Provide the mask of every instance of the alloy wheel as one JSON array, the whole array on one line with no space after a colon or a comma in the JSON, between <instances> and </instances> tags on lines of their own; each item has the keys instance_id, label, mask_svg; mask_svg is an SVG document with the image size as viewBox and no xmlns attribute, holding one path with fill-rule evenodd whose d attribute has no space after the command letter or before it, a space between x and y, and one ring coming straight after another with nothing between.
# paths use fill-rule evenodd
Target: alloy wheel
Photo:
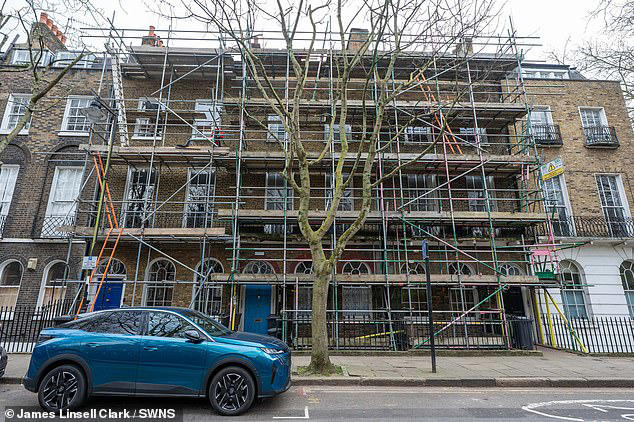
<instances>
[{"instance_id":1,"label":"alloy wheel","mask_svg":"<svg viewBox=\"0 0 634 422\"><path fill-rule=\"evenodd\" d=\"M218 406L224 410L229 411L234 411L240 409L247 401L249 392L248 389L248 384L243 376L239 374L231 372L226 374L219 380L217 382L214 389L214 397Z\"/></svg>"},{"instance_id":2,"label":"alloy wheel","mask_svg":"<svg viewBox=\"0 0 634 422\"><path fill-rule=\"evenodd\" d=\"M46 381L43 391L42 399L45 404L51 408L58 410L65 409L75 397L78 391L78 379L74 374L68 371L61 370L50 375Z\"/></svg>"}]
</instances>

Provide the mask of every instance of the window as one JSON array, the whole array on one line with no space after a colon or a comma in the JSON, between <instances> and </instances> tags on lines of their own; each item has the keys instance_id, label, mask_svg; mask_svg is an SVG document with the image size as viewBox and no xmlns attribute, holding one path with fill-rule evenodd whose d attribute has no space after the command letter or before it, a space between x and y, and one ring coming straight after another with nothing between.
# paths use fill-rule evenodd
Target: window
<instances>
[{"instance_id":1,"label":"window","mask_svg":"<svg viewBox=\"0 0 634 422\"><path fill-rule=\"evenodd\" d=\"M198 118L194 119L191 140L205 140L210 139L215 142L219 139L221 123L221 118L222 106L214 103L214 101L198 99L195 103L195 111L197 115L204 115L204 118Z\"/></svg>"},{"instance_id":2,"label":"window","mask_svg":"<svg viewBox=\"0 0 634 422\"><path fill-rule=\"evenodd\" d=\"M268 127L267 136L267 141L272 142L281 142L285 141L286 137L286 132L284 126L281 121L281 118L277 115L268 115L268 122L267 129Z\"/></svg>"},{"instance_id":3,"label":"window","mask_svg":"<svg viewBox=\"0 0 634 422\"><path fill-rule=\"evenodd\" d=\"M580 108L580 112L583 128L589 128L598 127L607 125L607 120L605 116L604 108Z\"/></svg>"},{"instance_id":4,"label":"window","mask_svg":"<svg viewBox=\"0 0 634 422\"><path fill-rule=\"evenodd\" d=\"M631 318L634 318L634 261L626 260L620 266L620 275L624 291L629 312Z\"/></svg>"},{"instance_id":5,"label":"window","mask_svg":"<svg viewBox=\"0 0 634 422\"><path fill-rule=\"evenodd\" d=\"M427 302L426 287L405 287L401 289L401 304L403 309L415 311L428 311Z\"/></svg>"},{"instance_id":6,"label":"window","mask_svg":"<svg viewBox=\"0 0 634 422\"><path fill-rule=\"evenodd\" d=\"M313 265L312 261L300 261L296 266L294 273L297 274L312 274L313 272Z\"/></svg>"},{"instance_id":7,"label":"window","mask_svg":"<svg viewBox=\"0 0 634 422\"><path fill-rule=\"evenodd\" d=\"M88 107L92 97L70 96L67 101L65 112L62 124L62 131L71 133L72 134L87 135L90 129L90 123L86 117L79 111L82 109Z\"/></svg>"},{"instance_id":8,"label":"window","mask_svg":"<svg viewBox=\"0 0 634 422\"><path fill-rule=\"evenodd\" d=\"M535 107L530 113L530 122L532 127L543 125L548 125L552 124L553 120L552 119L552 115L549 107Z\"/></svg>"},{"instance_id":9,"label":"window","mask_svg":"<svg viewBox=\"0 0 634 422\"><path fill-rule=\"evenodd\" d=\"M340 199L338 207L338 211L352 211L354 207L354 200L353 195L352 180L348 187L344 191ZM335 187L333 182L334 180L332 173L325 173L325 209L327 210L330 206L332 199ZM343 174L342 178L343 184L349 178L349 174Z\"/></svg>"},{"instance_id":10,"label":"window","mask_svg":"<svg viewBox=\"0 0 634 422\"><path fill-rule=\"evenodd\" d=\"M0 133L10 133L17 125L19 121L23 118L26 113L28 104L31 96L30 94L10 94L9 96L0 128ZM28 134L31 123L31 119L29 119L24 126L22 130L20 130L19 134Z\"/></svg>"},{"instance_id":11,"label":"window","mask_svg":"<svg viewBox=\"0 0 634 422\"><path fill-rule=\"evenodd\" d=\"M297 297L292 300L297 300L297 307L295 316L300 319L309 319L311 315L312 305L312 287L306 286L298 286ZM313 274L313 265L312 261L301 261L296 265L295 274Z\"/></svg>"},{"instance_id":12,"label":"window","mask_svg":"<svg viewBox=\"0 0 634 422\"><path fill-rule=\"evenodd\" d=\"M149 224L146 220L154 208L154 200L156 181L156 174L154 170L144 169L137 168L137 169L130 168L129 170L126 191L126 198L124 206L124 218L123 216L124 227L145 227Z\"/></svg>"},{"instance_id":13,"label":"window","mask_svg":"<svg viewBox=\"0 0 634 422\"><path fill-rule=\"evenodd\" d=\"M584 281L580 269L574 262L567 260L560 261L560 270L563 286L561 293L565 312L568 318L587 318L588 316L585 302Z\"/></svg>"},{"instance_id":14,"label":"window","mask_svg":"<svg viewBox=\"0 0 634 422\"><path fill-rule=\"evenodd\" d=\"M342 268L342 274L350 274L354 275L365 274L369 274L370 270L368 266L365 262L357 261L349 261L344 264Z\"/></svg>"},{"instance_id":15,"label":"window","mask_svg":"<svg viewBox=\"0 0 634 422\"><path fill-rule=\"evenodd\" d=\"M367 286L352 286L342 285L342 311L352 311L352 312L343 312L344 319L346 317L368 317L371 315L372 305L372 296L371 287Z\"/></svg>"},{"instance_id":16,"label":"window","mask_svg":"<svg viewBox=\"0 0 634 422\"><path fill-rule=\"evenodd\" d=\"M484 184L484 180L482 176L466 176L466 181L469 207L469 211L486 212L487 207L486 195L488 191L490 211L497 211L497 204L495 200L495 188L493 176L486 176L486 188Z\"/></svg>"},{"instance_id":17,"label":"window","mask_svg":"<svg viewBox=\"0 0 634 422\"><path fill-rule=\"evenodd\" d=\"M421 127L419 126L415 127L409 126L405 128L405 142L414 143L422 143L431 142L430 138L432 133L431 127Z\"/></svg>"},{"instance_id":18,"label":"window","mask_svg":"<svg viewBox=\"0 0 634 422\"><path fill-rule=\"evenodd\" d=\"M274 274L274 270L270 263L263 261L249 261L245 267L243 271L244 274Z\"/></svg>"},{"instance_id":19,"label":"window","mask_svg":"<svg viewBox=\"0 0 634 422\"><path fill-rule=\"evenodd\" d=\"M148 118L136 118L133 135L134 138L143 139L151 139L160 138L162 135L162 125L155 126L154 119Z\"/></svg>"},{"instance_id":20,"label":"window","mask_svg":"<svg viewBox=\"0 0 634 422\"><path fill-rule=\"evenodd\" d=\"M293 189L289 186L286 185L286 181L280 173L266 173L266 180L265 203L265 210L282 210L286 209L289 210L293 209ZM284 224L266 224L264 227L264 232L268 234L281 234L284 230ZM292 230L292 225L288 225L287 230Z\"/></svg>"},{"instance_id":21,"label":"window","mask_svg":"<svg viewBox=\"0 0 634 422\"><path fill-rule=\"evenodd\" d=\"M110 280L125 280L127 272L126 268L122 261L118 259L114 258L104 258L98 263L96 270L96 276L100 281L106 269L106 265L108 268L107 279ZM108 267L108 263L110 259L110 265Z\"/></svg>"},{"instance_id":22,"label":"window","mask_svg":"<svg viewBox=\"0 0 634 422\"><path fill-rule=\"evenodd\" d=\"M436 182L435 175L427 174L409 174L402 177L402 182L404 193L404 200L408 205L410 211L437 211L439 207L436 192L438 191L429 192L436 187Z\"/></svg>"},{"instance_id":23,"label":"window","mask_svg":"<svg viewBox=\"0 0 634 422\"><path fill-rule=\"evenodd\" d=\"M194 326L189 323L183 318L174 314L165 312L150 312L148 322L148 336L160 337L181 338L186 339L185 332L190 330L194 330L198 331Z\"/></svg>"},{"instance_id":24,"label":"window","mask_svg":"<svg viewBox=\"0 0 634 422\"><path fill-rule=\"evenodd\" d=\"M1 235L9 212L19 170L19 165L2 165L0 168L0 235Z\"/></svg>"},{"instance_id":25,"label":"window","mask_svg":"<svg viewBox=\"0 0 634 422\"><path fill-rule=\"evenodd\" d=\"M469 265L466 264L462 262L453 262L448 265L448 274L453 275L462 275L469 276L473 274L474 273Z\"/></svg>"},{"instance_id":26,"label":"window","mask_svg":"<svg viewBox=\"0 0 634 422\"><path fill-rule=\"evenodd\" d=\"M147 280L145 287L145 306L171 306L172 302L173 287L173 283L176 279L175 274L176 270L174 264L170 261L166 259L158 259L151 264L148 271Z\"/></svg>"},{"instance_id":27,"label":"window","mask_svg":"<svg viewBox=\"0 0 634 422\"><path fill-rule=\"evenodd\" d=\"M40 306L51 306L60 301L64 300L66 291L66 286L64 282L66 274L66 264L63 262L56 262L45 271L44 286L44 290L42 294L42 298L40 302Z\"/></svg>"},{"instance_id":28,"label":"window","mask_svg":"<svg viewBox=\"0 0 634 422\"><path fill-rule=\"evenodd\" d=\"M481 144L487 144L487 133L485 128L477 128L477 133L474 127L463 127L459 129L459 135L460 139L464 141L465 143L474 144L474 145L478 143L478 139ZM476 133L480 136L476 137Z\"/></svg>"},{"instance_id":29,"label":"window","mask_svg":"<svg viewBox=\"0 0 634 422\"><path fill-rule=\"evenodd\" d=\"M546 211L548 212L552 219L553 230L556 236L574 236L574 226L572 216L568 205L567 192L565 189L565 182L562 174L543 181L543 185Z\"/></svg>"},{"instance_id":30,"label":"window","mask_svg":"<svg viewBox=\"0 0 634 422\"><path fill-rule=\"evenodd\" d=\"M210 169L200 170L190 168L188 174L188 185L185 208L185 217L184 226L190 228L204 228L211 227L214 207L215 185L215 171Z\"/></svg>"},{"instance_id":31,"label":"window","mask_svg":"<svg viewBox=\"0 0 634 422\"><path fill-rule=\"evenodd\" d=\"M55 54L54 58L54 62L52 63L52 67L57 68L63 68L70 65L81 53L79 52L64 51L60 51ZM95 56L91 54L85 54L72 68L90 68L95 60Z\"/></svg>"},{"instance_id":32,"label":"window","mask_svg":"<svg viewBox=\"0 0 634 422\"><path fill-rule=\"evenodd\" d=\"M23 49L18 50L14 50L11 62L12 65L31 65L31 56L29 50ZM33 57L33 62L35 62L37 66L46 66L50 63L51 59L51 53L47 50L41 51L33 49L32 51Z\"/></svg>"},{"instance_id":33,"label":"window","mask_svg":"<svg viewBox=\"0 0 634 422\"><path fill-rule=\"evenodd\" d=\"M466 287L464 288L449 288L450 296L450 305L454 318L459 315L473 308L477 302L478 295L475 287L470 288ZM468 314L466 318L477 318L477 314Z\"/></svg>"},{"instance_id":34,"label":"window","mask_svg":"<svg viewBox=\"0 0 634 422\"><path fill-rule=\"evenodd\" d=\"M602 210L611 236L616 237L628 237L632 235L629 225L629 209L625 206L626 202L620 175L597 174L596 179Z\"/></svg>"},{"instance_id":35,"label":"window","mask_svg":"<svg viewBox=\"0 0 634 422\"><path fill-rule=\"evenodd\" d=\"M142 97L138 99L137 109L140 111L151 112L155 112L159 110L165 110L165 105L160 102L157 98L149 97Z\"/></svg>"},{"instance_id":36,"label":"window","mask_svg":"<svg viewBox=\"0 0 634 422\"><path fill-rule=\"evenodd\" d=\"M408 262L401 264L400 271L401 274L422 275L426 274L425 265L421 262Z\"/></svg>"},{"instance_id":37,"label":"window","mask_svg":"<svg viewBox=\"0 0 634 422\"><path fill-rule=\"evenodd\" d=\"M550 144L561 144L561 136L559 131L559 127L553 124L552 114L549 107L535 107L530 113L530 125L531 133L537 144L547 145Z\"/></svg>"},{"instance_id":38,"label":"window","mask_svg":"<svg viewBox=\"0 0 634 422\"><path fill-rule=\"evenodd\" d=\"M594 108L579 108L582 124L587 146L600 145L619 145L614 130L608 126L607 119L603 108L592 107Z\"/></svg>"},{"instance_id":39,"label":"window","mask_svg":"<svg viewBox=\"0 0 634 422\"><path fill-rule=\"evenodd\" d=\"M335 124L333 127L333 141L341 141L341 133L339 124ZM351 125L347 124L345 126L345 132L347 141L350 141L352 137L352 132ZM327 124L324 126L325 138L326 142L329 138L330 134L330 126L331 125Z\"/></svg>"},{"instance_id":40,"label":"window","mask_svg":"<svg viewBox=\"0 0 634 422\"><path fill-rule=\"evenodd\" d=\"M222 264L217 260L213 258L207 258L196 267L196 272L194 278L194 309L208 315L219 315L221 311L223 285L216 284L207 277L211 274L225 273Z\"/></svg>"},{"instance_id":41,"label":"window","mask_svg":"<svg viewBox=\"0 0 634 422\"><path fill-rule=\"evenodd\" d=\"M567 70L549 70L551 69L534 70L522 70L522 74L524 78L531 79L539 78L544 79L569 79L569 75Z\"/></svg>"},{"instance_id":42,"label":"window","mask_svg":"<svg viewBox=\"0 0 634 422\"><path fill-rule=\"evenodd\" d=\"M141 311L113 311L109 312L105 312L89 319L83 324L79 324L84 331L92 332L125 335L138 335L140 332L141 324L143 320Z\"/></svg>"},{"instance_id":43,"label":"window","mask_svg":"<svg viewBox=\"0 0 634 422\"><path fill-rule=\"evenodd\" d=\"M68 226L74 223L76 207L76 201L80 192L82 176L82 167L56 167L54 175L43 225L42 228L42 237L64 237L68 234L57 230L61 226Z\"/></svg>"},{"instance_id":44,"label":"window","mask_svg":"<svg viewBox=\"0 0 634 422\"><path fill-rule=\"evenodd\" d=\"M5 261L0 267L0 307L14 307L16 304L23 273L23 266L19 261L13 260L11 261Z\"/></svg>"},{"instance_id":45,"label":"window","mask_svg":"<svg viewBox=\"0 0 634 422\"><path fill-rule=\"evenodd\" d=\"M523 275L523 273L522 269L518 266L514 264L510 263L503 263L498 265L498 269L502 275L509 276L518 276Z\"/></svg>"}]
</instances>

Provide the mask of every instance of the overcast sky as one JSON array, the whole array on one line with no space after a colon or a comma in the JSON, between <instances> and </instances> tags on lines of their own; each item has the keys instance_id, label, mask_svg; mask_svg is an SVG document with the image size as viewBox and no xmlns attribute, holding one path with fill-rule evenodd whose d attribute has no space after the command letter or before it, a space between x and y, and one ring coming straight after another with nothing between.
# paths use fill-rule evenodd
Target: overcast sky
<instances>
[{"instance_id":1,"label":"overcast sky","mask_svg":"<svg viewBox=\"0 0 634 422\"><path fill-rule=\"evenodd\" d=\"M569 38L569 49L581 40L598 35L598 31L592 29L600 23L595 21L593 25L588 25L588 17L592 12L597 0L508 0L504 2L500 0L500 5L503 5L503 12L505 24L508 20L508 16L512 17L519 36L539 36L541 47L533 47L528 55L529 59L536 60L545 58L547 52L554 51L561 53ZM109 17L116 9L115 25L119 27L144 29L153 24L160 29L166 25L159 22L155 15L147 12L146 1L152 4L161 4L161 1L143 0L94 0L95 4L102 8ZM25 0L9 0L9 4L19 4ZM64 18L59 18L64 21L56 23L63 28L66 22ZM185 25L181 22L178 29L185 29Z\"/></svg>"}]
</instances>

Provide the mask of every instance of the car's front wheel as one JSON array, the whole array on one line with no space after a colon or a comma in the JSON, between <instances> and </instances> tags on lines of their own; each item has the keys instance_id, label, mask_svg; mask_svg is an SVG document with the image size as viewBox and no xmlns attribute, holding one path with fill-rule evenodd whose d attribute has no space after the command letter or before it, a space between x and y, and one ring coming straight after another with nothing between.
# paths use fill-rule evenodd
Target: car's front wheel
<instances>
[{"instance_id":1,"label":"car's front wheel","mask_svg":"<svg viewBox=\"0 0 634 422\"><path fill-rule=\"evenodd\" d=\"M73 410L79 407L83 403L86 392L86 380L81 370L75 366L71 365L62 365L52 369L45 375L40 383L38 391L38 399L41 407L46 410L52 412L59 412L63 410Z\"/></svg>"},{"instance_id":2,"label":"car's front wheel","mask_svg":"<svg viewBox=\"0 0 634 422\"><path fill-rule=\"evenodd\" d=\"M253 379L249 372L240 367L234 366L230 366L220 370L213 377L209 387L209 399L214 410L222 415L231 416L240 415L250 408L255 398L255 384Z\"/></svg>"}]
</instances>

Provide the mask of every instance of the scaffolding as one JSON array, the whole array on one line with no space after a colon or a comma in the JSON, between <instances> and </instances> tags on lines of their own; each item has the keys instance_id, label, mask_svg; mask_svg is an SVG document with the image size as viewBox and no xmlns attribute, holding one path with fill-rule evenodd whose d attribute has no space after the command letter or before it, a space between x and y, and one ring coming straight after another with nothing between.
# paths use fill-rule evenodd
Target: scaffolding
<instances>
[{"instance_id":1,"label":"scaffolding","mask_svg":"<svg viewBox=\"0 0 634 422\"><path fill-rule=\"evenodd\" d=\"M57 228L71 239L90 240L87 256L100 248L97 267L69 281L78 285L76 312L94 309L105 283L123 282L123 303L130 306L167 304L189 306L223 319L232 329L245 328L251 292L270 298L270 313L276 317L279 335L297 348L310 346L310 287L313 279L310 252L298 229L294 193L280 173L286 158L278 144L288 145L288 135L258 93L243 52L221 31L176 31L169 27L161 40L154 32L144 36L139 30L109 28L104 64L111 63L110 72L102 72L103 100L113 111L108 123L93 125L90 143L80 146L86 157L85 178L94 173L96 184L84 184L73 224ZM509 314L538 312L540 304L532 303L535 289L559 286L554 238L542 194L539 155L530 131L530 106L522 76L523 49L535 39L517 37L512 26L506 36L464 38L454 53L427 57L423 50L407 52L396 64L391 84L413 76L417 82L388 105L372 175L378 179L433 144L432 150L378 185L373 194L375 200L360 231L349 243L332 276L328 304L329 333L332 347L401 349L426 346L431 334L436 335L438 347L511 348ZM327 116L339 107L334 98L337 65L342 53L329 29L317 41L323 47L304 58L300 49L294 54L311 64L306 98L299 104L305 117L303 135L310 158L317 158L330 130ZM336 161L345 160L344 171L351 169L357 155L342 156L339 142L332 142L311 180L310 222L321 223L333 196ZM280 97L287 105L294 86L288 50L255 46L252 51L260 57ZM323 246L330 252L341 234L357 217L362 188L355 186L359 175L353 175ZM332 129L346 132L352 145L358 145L362 134L355 131L362 108L376 106L375 99L357 99L362 87L358 81L351 84L348 127ZM425 241L430 259L434 306L434 333L427 332L424 260L421 249ZM181 47L197 36L216 45L212 48ZM256 31L272 43L282 39L272 31ZM549 242L539 243L539 234L549 233ZM417 63L422 56L430 65L423 69ZM245 34L246 44L254 38ZM127 45L142 40L144 45Z\"/></svg>"}]
</instances>

